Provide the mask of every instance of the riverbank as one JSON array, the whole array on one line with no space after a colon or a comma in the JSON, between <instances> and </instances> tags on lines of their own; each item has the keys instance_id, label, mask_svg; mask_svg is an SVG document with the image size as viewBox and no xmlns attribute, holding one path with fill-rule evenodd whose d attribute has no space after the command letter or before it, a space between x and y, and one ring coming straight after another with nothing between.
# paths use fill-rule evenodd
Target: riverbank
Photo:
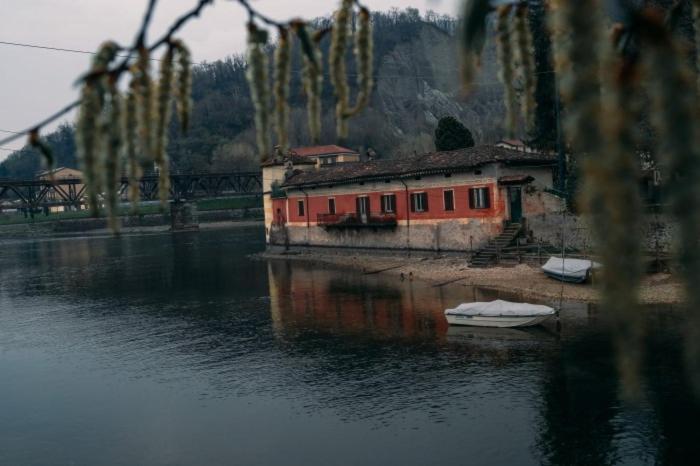
<instances>
[{"instance_id":1,"label":"riverbank","mask_svg":"<svg viewBox=\"0 0 700 466\"><path fill-rule=\"evenodd\" d=\"M563 299L572 301L595 302L599 301L599 293L595 286L588 284L573 284L563 283L546 277L538 267L522 264L512 267L468 268L466 257L454 255L436 255L432 253L415 253L411 254L382 251L360 252L336 250L312 250L308 249L288 252L273 250L262 253L258 256L267 259L282 259L312 262L353 269L366 274L382 274L394 276L399 280L422 280L437 287L449 284L462 284L466 286L476 286L519 294L524 299L530 298L545 299ZM676 304L683 302L683 287L677 277L669 274L653 274L644 277L640 291L640 301L646 304Z\"/></svg>"},{"instance_id":2,"label":"riverbank","mask_svg":"<svg viewBox=\"0 0 700 466\"><path fill-rule=\"evenodd\" d=\"M0 239L18 239L38 237L62 237L111 234L107 226L107 219L103 217L96 218L81 218L50 221L38 221L34 223L6 224L0 224ZM244 208L240 209L227 209L203 211L198 213L199 228L221 228L222 226L240 223L252 222L262 224L263 216L262 208ZM169 214L155 213L157 214L143 214L135 216L123 216L119 218L120 224L120 233L125 234L138 234L171 230L171 219Z\"/></svg>"}]
</instances>

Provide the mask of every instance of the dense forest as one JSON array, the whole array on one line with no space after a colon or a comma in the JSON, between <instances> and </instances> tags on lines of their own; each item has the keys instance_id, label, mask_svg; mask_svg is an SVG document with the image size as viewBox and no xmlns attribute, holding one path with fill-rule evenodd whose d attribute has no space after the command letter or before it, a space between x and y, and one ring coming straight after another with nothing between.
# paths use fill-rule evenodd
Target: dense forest
<instances>
[{"instance_id":1,"label":"dense forest","mask_svg":"<svg viewBox=\"0 0 700 466\"><path fill-rule=\"evenodd\" d=\"M496 77L495 51L492 44L485 52L480 86L466 99L460 98L457 40L454 35L458 25L455 18L430 12L422 17L416 9L407 9L373 13L375 87L370 106L359 116L352 120L349 138L342 143L361 152L371 147L382 157L393 157L401 154L433 150L433 134L438 120L444 116L454 116L463 122L472 132L477 143L502 138L502 88ZM193 72L193 114L191 127L187 134L181 134L174 122L170 131L169 150L173 171L217 171L235 169L256 169L258 157L254 150L253 109L245 76L245 57L235 55L225 59L196 66ZM290 93L292 106L290 140L292 146L309 145L304 93L300 81L301 69L300 50L296 45L293 57L293 76ZM11 155L0 166L0 177L27 178L42 169L40 156L32 149L26 148ZM71 125L65 125L46 137L55 154L56 166L76 166L73 132ZM323 91L323 119L322 144L336 143L333 110L334 98L332 89L326 75ZM353 59L348 57L348 72L353 91L355 74ZM316 26L322 28L330 20L317 19ZM325 38L322 47L327 50L329 38Z\"/></svg>"}]
</instances>

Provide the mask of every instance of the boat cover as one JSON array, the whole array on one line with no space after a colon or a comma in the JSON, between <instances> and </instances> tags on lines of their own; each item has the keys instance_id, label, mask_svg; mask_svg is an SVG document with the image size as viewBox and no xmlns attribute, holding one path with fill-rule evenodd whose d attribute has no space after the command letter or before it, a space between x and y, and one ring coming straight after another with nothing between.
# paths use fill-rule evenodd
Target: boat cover
<instances>
[{"instance_id":1,"label":"boat cover","mask_svg":"<svg viewBox=\"0 0 700 466\"><path fill-rule=\"evenodd\" d=\"M548 261L542 266L542 269L553 274L564 276L580 277L584 277L590 268L600 268L602 264L588 260L567 258L563 259L560 257L550 257Z\"/></svg>"},{"instance_id":2,"label":"boat cover","mask_svg":"<svg viewBox=\"0 0 700 466\"><path fill-rule=\"evenodd\" d=\"M489 302L483 302L463 303L453 309L444 310L446 315L482 316L487 317L509 316L518 317L547 315L551 315L556 311L552 308L544 305L536 305L525 303L518 303L501 300L497 300Z\"/></svg>"}]
</instances>

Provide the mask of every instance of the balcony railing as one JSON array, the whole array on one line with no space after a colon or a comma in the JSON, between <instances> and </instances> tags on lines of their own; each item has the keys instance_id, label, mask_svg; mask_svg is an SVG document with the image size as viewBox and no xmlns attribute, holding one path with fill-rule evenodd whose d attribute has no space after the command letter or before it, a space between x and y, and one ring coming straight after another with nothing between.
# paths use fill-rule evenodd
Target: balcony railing
<instances>
[{"instance_id":1,"label":"balcony railing","mask_svg":"<svg viewBox=\"0 0 700 466\"><path fill-rule=\"evenodd\" d=\"M318 214L317 219L317 224L324 228L362 228L366 227L377 228L395 228L397 224L396 214L378 214L360 215L356 213L344 213L342 214Z\"/></svg>"}]
</instances>

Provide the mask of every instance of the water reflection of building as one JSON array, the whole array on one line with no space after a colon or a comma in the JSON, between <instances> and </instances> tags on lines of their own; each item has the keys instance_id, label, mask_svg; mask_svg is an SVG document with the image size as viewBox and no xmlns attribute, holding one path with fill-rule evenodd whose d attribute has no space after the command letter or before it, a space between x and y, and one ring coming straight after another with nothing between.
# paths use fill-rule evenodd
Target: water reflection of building
<instances>
[{"instance_id":1,"label":"water reflection of building","mask_svg":"<svg viewBox=\"0 0 700 466\"><path fill-rule=\"evenodd\" d=\"M427 286L409 281L399 282L394 286L369 277L349 277L340 272L311 266L306 264L294 264L284 261L269 261L268 266L272 321L275 331L279 335L311 328L334 333L359 334L388 337L418 337L429 338L444 336L448 327L441 313L449 299L444 294L434 291L426 298Z\"/></svg>"}]
</instances>

